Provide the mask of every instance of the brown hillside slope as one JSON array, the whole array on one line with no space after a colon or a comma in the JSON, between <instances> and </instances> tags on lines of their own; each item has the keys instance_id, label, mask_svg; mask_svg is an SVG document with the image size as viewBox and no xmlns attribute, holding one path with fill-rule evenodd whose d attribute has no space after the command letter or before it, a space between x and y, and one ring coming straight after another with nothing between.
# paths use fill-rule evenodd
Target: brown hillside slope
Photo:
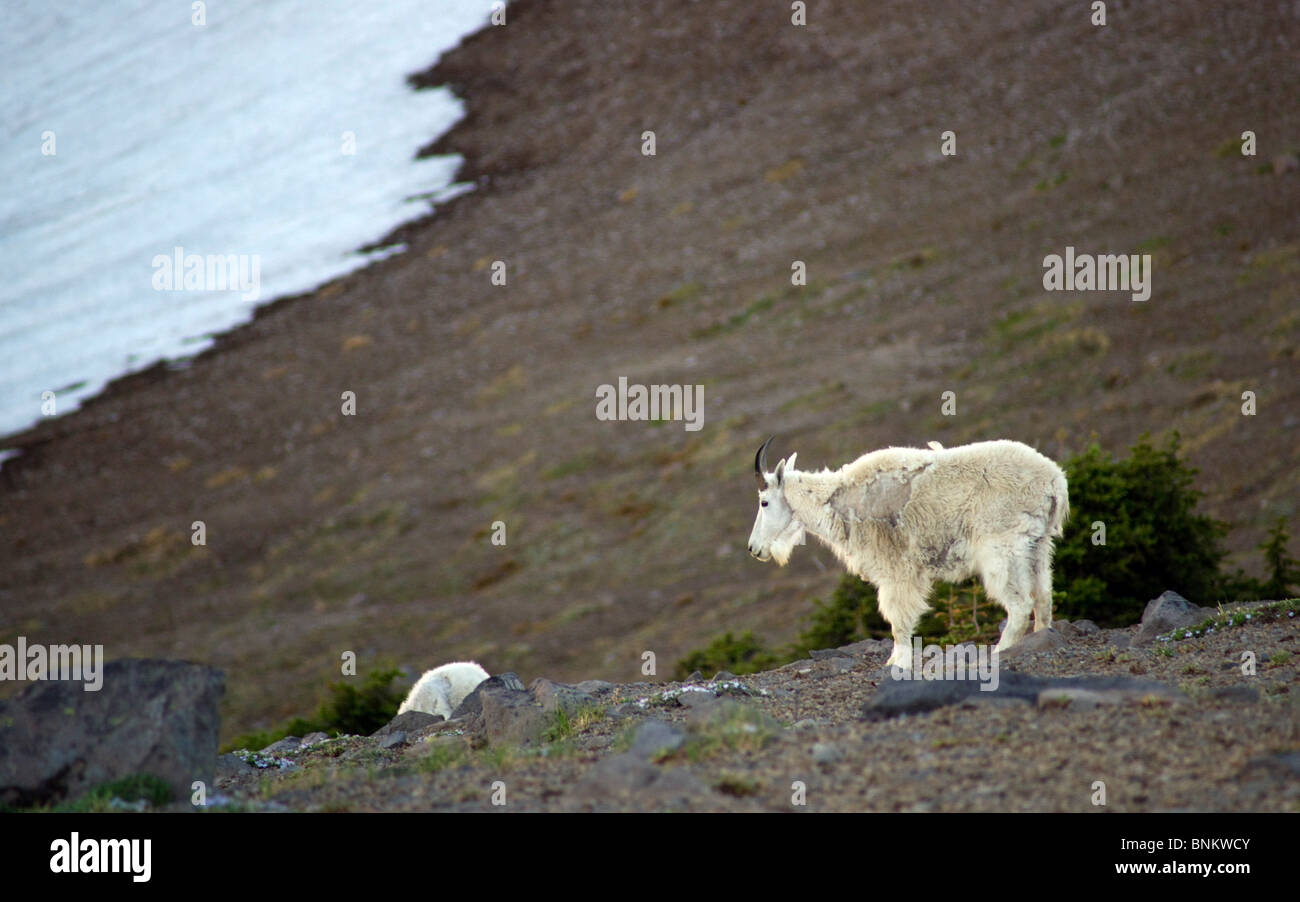
<instances>
[{"instance_id":1,"label":"brown hillside slope","mask_svg":"<svg viewBox=\"0 0 1300 902\"><path fill-rule=\"evenodd\" d=\"M784 571L746 559L743 547L754 515L750 460L769 432L806 467L837 464L874 446L1010 437L1062 458L1095 436L1118 452L1145 431L1181 430L1213 515L1236 521L1232 550L1251 550L1277 513L1293 514L1300 481L1300 233L1297 110L1300 18L1268 4L1111 4L1109 25L1090 26L1086 6L1050 0L1012 4L819 2L801 29L780 9L744 2L616 4L574 0L512 4L509 25L472 36L421 80L455 85L469 115L436 149L463 153L478 189L397 234L410 251L267 311L185 369L128 378L82 411L5 442L27 450L0 473L0 641L103 642L109 656L154 655L206 660L229 671L226 735L308 710L348 649L367 667L387 661L422 667L465 657L528 677L638 679L642 651L656 651L661 668L723 629L750 628L776 641L791 636L809 599L839 577L826 552L805 548ZM1090 253L1152 253L1155 290L1141 305L1122 292L1043 292L1042 259L1069 245ZM623 375L632 382L703 384L704 429L595 419L595 388ZM1247 129L1258 135L1259 156L1243 157L1230 145ZM808 287L789 286L793 260L808 264ZM193 520L206 522L207 548L188 545ZM1258 394L1259 415L1240 416L1242 391ZM342 392L357 392L357 416L340 416ZM943 391L956 392L957 416L939 415ZM508 285L490 283L493 260L507 263ZM943 131L956 133L957 156L939 154ZM655 131L657 155L640 154L643 131ZM491 544L492 522L506 523L507 545Z\"/></svg>"}]
</instances>

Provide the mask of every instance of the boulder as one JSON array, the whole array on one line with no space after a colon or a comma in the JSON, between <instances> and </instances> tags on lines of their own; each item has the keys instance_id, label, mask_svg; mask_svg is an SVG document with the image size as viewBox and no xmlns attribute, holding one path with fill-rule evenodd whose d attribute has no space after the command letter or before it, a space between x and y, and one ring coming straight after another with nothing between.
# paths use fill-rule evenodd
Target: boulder
<instances>
[{"instance_id":1,"label":"boulder","mask_svg":"<svg viewBox=\"0 0 1300 902\"><path fill-rule=\"evenodd\" d=\"M390 749L399 747L406 744L407 740L407 735L404 731L398 730L393 730L383 735L380 739L379 746L383 749Z\"/></svg>"},{"instance_id":2,"label":"boulder","mask_svg":"<svg viewBox=\"0 0 1300 902\"><path fill-rule=\"evenodd\" d=\"M615 688L615 684L607 681L596 679L591 680L585 680L579 683L574 687L579 691L592 695L603 693Z\"/></svg>"},{"instance_id":3,"label":"boulder","mask_svg":"<svg viewBox=\"0 0 1300 902\"><path fill-rule=\"evenodd\" d=\"M673 752L680 748L685 739L685 734L677 727L659 719L648 719L637 729L629 749L629 754L643 759L652 761L664 754Z\"/></svg>"},{"instance_id":4,"label":"boulder","mask_svg":"<svg viewBox=\"0 0 1300 902\"><path fill-rule=\"evenodd\" d=\"M302 741L299 737L293 736L287 736L275 742L258 751L261 756L276 757L283 756L300 748Z\"/></svg>"},{"instance_id":5,"label":"boulder","mask_svg":"<svg viewBox=\"0 0 1300 902\"><path fill-rule=\"evenodd\" d=\"M1149 644L1162 634L1166 634L1175 629L1194 626L1216 613L1215 609L1197 606L1174 591L1167 591L1149 602L1143 613L1140 626L1132 641L1133 646Z\"/></svg>"},{"instance_id":6,"label":"boulder","mask_svg":"<svg viewBox=\"0 0 1300 902\"><path fill-rule=\"evenodd\" d=\"M676 702L683 707L692 708L711 703L718 695L714 692L707 689L696 687L683 688L675 698Z\"/></svg>"},{"instance_id":7,"label":"boulder","mask_svg":"<svg viewBox=\"0 0 1300 902\"><path fill-rule=\"evenodd\" d=\"M470 693L452 713L453 720L463 717L475 717L481 712L480 697L482 692L503 688L519 691L524 691L525 687L517 675L512 672L506 672L483 681Z\"/></svg>"},{"instance_id":8,"label":"boulder","mask_svg":"<svg viewBox=\"0 0 1300 902\"><path fill-rule=\"evenodd\" d=\"M1039 652L1045 652L1053 650L1069 643L1069 638L1063 633L1054 628L1027 633L1018 643L999 653L1001 658L1009 660L1022 655Z\"/></svg>"},{"instance_id":9,"label":"boulder","mask_svg":"<svg viewBox=\"0 0 1300 902\"><path fill-rule=\"evenodd\" d=\"M491 679L476 687L478 713L470 720L468 730L472 735L491 744L531 745L539 742L549 719L546 713L534 700L532 693L522 689L515 689L504 683L489 686Z\"/></svg>"},{"instance_id":10,"label":"boulder","mask_svg":"<svg viewBox=\"0 0 1300 902\"><path fill-rule=\"evenodd\" d=\"M574 795L598 804L618 799L631 799L641 806L669 806L674 808L711 807L715 804L716 795L684 766L666 768L657 766L642 758L629 752L604 758L589 769L585 775L574 785Z\"/></svg>"},{"instance_id":11,"label":"boulder","mask_svg":"<svg viewBox=\"0 0 1300 902\"><path fill-rule=\"evenodd\" d=\"M998 699L1019 699L1036 705L1044 694L1049 700L1055 690L1058 696L1077 695L1083 691L1091 693L1087 698L1094 703L1104 696L1107 703L1136 700L1152 695L1171 700L1186 698L1180 690L1157 681L1118 676L1097 676L1045 678L1000 669L996 689L982 690L983 683L978 680L886 680L864 707L861 715L868 720L882 720L905 714L917 714L968 701L992 701Z\"/></svg>"},{"instance_id":12,"label":"boulder","mask_svg":"<svg viewBox=\"0 0 1300 902\"><path fill-rule=\"evenodd\" d=\"M189 799L193 781L202 781L211 789L215 775L220 722L219 704L224 691L224 674L218 669L182 661L126 659L105 664L100 690L85 692L81 681L44 681L34 683L16 697L0 703L0 804L23 806L76 797L103 782L148 773L169 783L176 799Z\"/></svg>"},{"instance_id":13,"label":"boulder","mask_svg":"<svg viewBox=\"0 0 1300 902\"><path fill-rule=\"evenodd\" d=\"M535 702L547 713L552 713L558 709L562 709L570 716L584 707L595 705L591 695L577 687L555 682L539 677L530 685L530 691Z\"/></svg>"},{"instance_id":14,"label":"boulder","mask_svg":"<svg viewBox=\"0 0 1300 902\"><path fill-rule=\"evenodd\" d=\"M386 737L395 733L409 734L431 725L445 721L440 715L435 715L425 712L412 710L401 713L388 723L371 735L375 737Z\"/></svg>"}]
</instances>

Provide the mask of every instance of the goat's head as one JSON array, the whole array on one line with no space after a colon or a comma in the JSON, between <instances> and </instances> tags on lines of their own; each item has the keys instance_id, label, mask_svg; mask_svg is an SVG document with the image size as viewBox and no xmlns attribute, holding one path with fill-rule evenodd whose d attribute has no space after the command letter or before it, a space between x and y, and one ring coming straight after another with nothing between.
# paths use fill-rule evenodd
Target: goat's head
<instances>
[{"instance_id":1,"label":"goat's head","mask_svg":"<svg viewBox=\"0 0 1300 902\"><path fill-rule=\"evenodd\" d=\"M769 438L760 448L755 457L755 469L759 492L759 511L749 541L748 550L751 555L762 562L774 558L780 567L786 564L794 546L804 542L804 527L794 516L784 494L786 469L793 471L797 453L779 462L774 473L766 473L766 451L773 438Z\"/></svg>"}]
</instances>

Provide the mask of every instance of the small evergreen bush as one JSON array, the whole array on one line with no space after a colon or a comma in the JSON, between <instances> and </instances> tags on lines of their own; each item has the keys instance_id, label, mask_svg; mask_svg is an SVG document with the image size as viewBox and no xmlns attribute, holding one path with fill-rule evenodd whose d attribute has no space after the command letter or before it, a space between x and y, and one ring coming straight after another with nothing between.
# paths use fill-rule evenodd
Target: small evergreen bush
<instances>
[{"instance_id":1,"label":"small evergreen bush","mask_svg":"<svg viewBox=\"0 0 1300 902\"><path fill-rule=\"evenodd\" d=\"M328 688L328 697L320 706L315 716L310 718L295 717L280 728L252 733L239 737L225 750L242 749L259 750L287 736L302 736L314 732L338 734L368 735L388 723L395 715L405 694L390 684L401 672L395 669L370 671L359 689L345 681L333 682Z\"/></svg>"},{"instance_id":2,"label":"small evergreen bush","mask_svg":"<svg viewBox=\"0 0 1300 902\"><path fill-rule=\"evenodd\" d=\"M697 670L707 677L721 670L730 671L738 676L763 671L784 663L748 630L736 638L730 631L716 638L706 647L692 652L677 662L675 679L682 680Z\"/></svg>"}]
</instances>

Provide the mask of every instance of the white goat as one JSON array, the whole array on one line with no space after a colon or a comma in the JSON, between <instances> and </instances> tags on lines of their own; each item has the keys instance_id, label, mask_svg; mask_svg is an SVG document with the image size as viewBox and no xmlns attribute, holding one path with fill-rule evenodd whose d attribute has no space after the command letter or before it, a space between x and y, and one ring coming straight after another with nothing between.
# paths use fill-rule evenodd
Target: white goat
<instances>
[{"instance_id":1,"label":"white goat","mask_svg":"<svg viewBox=\"0 0 1300 902\"><path fill-rule=\"evenodd\" d=\"M949 448L890 448L868 453L835 471L796 472L794 454L777 465L774 475L766 472L767 439L754 459L761 505L749 542L749 553L761 561L774 559L784 567L794 546L803 543L805 531L826 543L851 572L877 586L879 613L891 624L895 646L886 666L912 667L911 637L917 623L928 607L928 597L935 580L959 581L978 573L989 596L1007 610L1008 621L996 649L1005 649L1022 639L1032 610L1036 631L1051 626L1053 537L1060 536L1069 509L1066 476L1054 462L1022 443L1000 440Z\"/></svg>"},{"instance_id":2,"label":"white goat","mask_svg":"<svg viewBox=\"0 0 1300 902\"><path fill-rule=\"evenodd\" d=\"M425 672L412 688L398 711L399 715L408 711L419 711L449 719L460 704L480 683L489 678L487 671L475 662L451 662Z\"/></svg>"}]
</instances>

